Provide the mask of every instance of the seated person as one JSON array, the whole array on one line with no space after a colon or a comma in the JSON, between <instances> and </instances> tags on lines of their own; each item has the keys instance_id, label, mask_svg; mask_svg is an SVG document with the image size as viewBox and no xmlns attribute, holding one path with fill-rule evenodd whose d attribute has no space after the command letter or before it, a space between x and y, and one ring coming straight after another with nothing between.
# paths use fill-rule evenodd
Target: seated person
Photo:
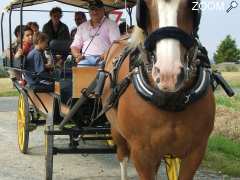
<instances>
[{"instance_id":1,"label":"seated person","mask_svg":"<svg viewBox=\"0 0 240 180\"><path fill-rule=\"evenodd\" d=\"M12 51L11 50L12 54L13 58L15 54L20 43L20 32L21 26L19 25L15 28L14 33L14 34L16 38L12 43L11 45ZM8 59L10 59L10 55L11 55L10 51L10 47L9 47L6 52L6 55ZM22 26L22 30L24 27L25 26Z\"/></svg>"},{"instance_id":2,"label":"seated person","mask_svg":"<svg viewBox=\"0 0 240 180\"><path fill-rule=\"evenodd\" d=\"M21 26L19 25L15 28L14 33L14 34L16 38L11 45L11 51L10 49L10 45L7 49L5 53L6 56L8 60L10 60L10 56L14 57L16 53L20 43L20 32ZM9 68L8 72L10 76L11 79L16 78L16 79L20 79L21 76L16 70L10 69ZM24 29L24 26L22 26L22 29Z\"/></svg>"},{"instance_id":3,"label":"seated person","mask_svg":"<svg viewBox=\"0 0 240 180\"><path fill-rule=\"evenodd\" d=\"M9 60L11 56L15 60L12 66L20 68L20 61L19 61L23 55L26 56L31 49L32 47L32 39L33 31L29 28L27 26L23 26L21 27L20 25L16 27L14 33L16 37L16 40L13 42L11 48L12 48L10 51L10 46L7 50L6 52L6 56ZM16 70L11 69L9 70L10 78L11 78L21 79L21 74L20 72ZM22 28L22 47L21 49L20 30Z\"/></svg>"},{"instance_id":4,"label":"seated person","mask_svg":"<svg viewBox=\"0 0 240 180\"><path fill-rule=\"evenodd\" d=\"M66 24L62 23L60 20L62 16L62 12L61 8L57 7L54 7L50 12L50 18L51 18L43 27L42 32L46 33L48 36L49 42L55 39L56 40L70 40L70 35L69 30Z\"/></svg>"},{"instance_id":5,"label":"seated person","mask_svg":"<svg viewBox=\"0 0 240 180\"><path fill-rule=\"evenodd\" d=\"M33 47L32 41L33 37L33 32L31 28L27 26L24 26L23 30L21 31L23 31L22 40L22 47L21 49L21 45L19 42L18 47L16 53L14 56L15 59L19 59L20 57L24 55L24 56L28 56L27 55Z\"/></svg>"},{"instance_id":6,"label":"seated person","mask_svg":"<svg viewBox=\"0 0 240 180\"><path fill-rule=\"evenodd\" d=\"M44 50L47 48L48 44L48 39L47 35L41 32L36 32L33 37L34 49L31 50L27 56L27 58L25 64L25 69L31 72L26 72L25 75L25 80L27 81L27 85L30 87L38 87L40 88L49 86L49 89L53 89L53 87L50 87L54 85L49 82L43 83L44 81L41 81L41 76L41 75L45 77L49 77L49 74L48 69L49 71L52 67L51 64L48 64L44 54ZM34 72L40 75L40 78L35 78L33 74Z\"/></svg>"},{"instance_id":7,"label":"seated person","mask_svg":"<svg viewBox=\"0 0 240 180\"><path fill-rule=\"evenodd\" d=\"M74 38L74 40L71 46L71 50L72 54L79 66L90 65L96 65L103 56L104 52L108 49L115 40L119 39L120 35L119 29L116 23L112 21L105 16L104 3L100 0L93 0L89 2L89 8L90 20L81 24L77 29L77 32Z\"/></svg>"},{"instance_id":8,"label":"seated person","mask_svg":"<svg viewBox=\"0 0 240 180\"><path fill-rule=\"evenodd\" d=\"M79 12L75 12L75 17L74 18L76 26L71 32L70 34L71 38L72 42L77 31L77 27L83 23L83 22L87 21L87 20L86 16L84 12L78 11Z\"/></svg>"},{"instance_id":9,"label":"seated person","mask_svg":"<svg viewBox=\"0 0 240 180\"><path fill-rule=\"evenodd\" d=\"M39 32L39 26L37 22L28 22L27 25L29 27L32 29L34 33Z\"/></svg>"}]
</instances>

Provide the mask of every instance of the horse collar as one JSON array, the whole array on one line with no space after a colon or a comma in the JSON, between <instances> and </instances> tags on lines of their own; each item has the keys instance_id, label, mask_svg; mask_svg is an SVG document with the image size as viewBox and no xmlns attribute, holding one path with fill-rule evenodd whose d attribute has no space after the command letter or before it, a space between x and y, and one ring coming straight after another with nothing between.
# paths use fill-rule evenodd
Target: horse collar
<instances>
[{"instance_id":1,"label":"horse collar","mask_svg":"<svg viewBox=\"0 0 240 180\"><path fill-rule=\"evenodd\" d=\"M206 94L208 88L211 83L210 72L207 68L204 68L201 66L198 67L197 75L197 79L194 85L188 90L184 91L180 91L176 93L168 92L164 92L160 90L156 87L149 85L148 80L145 75L144 70L145 72L144 65L134 66L132 77L131 75L131 83L132 81L134 87L140 96L144 98L145 100L150 102L155 105L159 108L168 111L176 111L176 112L184 110L187 106L188 105L198 100L203 96Z\"/></svg>"}]
</instances>

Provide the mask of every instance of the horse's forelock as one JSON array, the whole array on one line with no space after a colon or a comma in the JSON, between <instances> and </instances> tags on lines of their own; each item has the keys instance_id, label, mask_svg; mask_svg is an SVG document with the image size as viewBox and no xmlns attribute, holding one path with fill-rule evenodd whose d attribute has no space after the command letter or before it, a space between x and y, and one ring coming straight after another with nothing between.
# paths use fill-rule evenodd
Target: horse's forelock
<instances>
[{"instance_id":1,"label":"horse's forelock","mask_svg":"<svg viewBox=\"0 0 240 180\"><path fill-rule=\"evenodd\" d=\"M136 48L138 45L143 44L145 38L144 31L136 25L134 28L132 35L131 33L131 38L129 46L131 48Z\"/></svg>"}]
</instances>

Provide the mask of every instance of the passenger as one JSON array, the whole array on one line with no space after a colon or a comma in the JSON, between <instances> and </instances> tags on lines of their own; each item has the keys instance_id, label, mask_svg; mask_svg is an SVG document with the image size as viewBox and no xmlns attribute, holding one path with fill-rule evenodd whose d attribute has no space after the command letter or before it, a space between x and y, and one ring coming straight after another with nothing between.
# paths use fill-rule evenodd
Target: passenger
<instances>
[{"instance_id":1,"label":"passenger","mask_svg":"<svg viewBox=\"0 0 240 180\"><path fill-rule=\"evenodd\" d=\"M15 59L19 59L22 55L26 56L30 51L33 47L32 40L33 36L33 32L32 29L27 26L24 26L23 30L22 28L23 33L22 40L22 47L21 49L21 45L19 42L18 47L16 53L14 56Z\"/></svg>"},{"instance_id":2,"label":"passenger","mask_svg":"<svg viewBox=\"0 0 240 180\"><path fill-rule=\"evenodd\" d=\"M34 33L39 32L39 24L38 26L37 22L31 22L27 23L27 26L31 28L32 29Z\"/></svg>"},{"instance_id":3,"label":"passenger","mask_svg":"<svg viewBox=\"0 0 240 180\"><path fill-rule=\"evenodd\" d=\"M25 79L30 87L34 85L40 85L40 80L34 79L34 77L32 74L32 72L35 72L38 74L43 75L48 75L47 71L52 68L52 64L48 64L48 62L44 54L44 52L46 49L48 45L48 36L44 33L40 32L36 32L33 37L34 49L31 50L28 55L25 64L25 69L31 72L29 72L25 73Z\"/></svg>"},{"instance_id":4,"label":"passenger","mask_svg":"<svg viewBox=\"0 0 240 180\"><path fill-rule=\"evenodd\" d=\"M73 40L75 35L77 31L77 27L83 23L83 22L87 21L87 20L86 16L84 12L78 11L79 12L75 12L75 21L76 27L71 31L71 35L70 35L72 40Z\"/></svg>"},{"instance_id":5,"label":"passenger","mask_svg":"<svg viewBox=\"0 0 240 180\"><path fill-rule=\"evenodd\" d=\"M20 43L20 32L21 26L19 25L15 28L14 33L14 34L16 38L13 42L11 46L12 50L10 52L10 47L6 50L6 54L5 52L7 58L10 59L10 56L14 57L16 53ZM11 69L9 69L8 72L11 79L17 78L15 79L19 80L21 78L21 74L15 70ZM22 26L22 29L24 29L24 26Z\"/></svg>"},{"instance_id":6,"label":"passenger","mask_svg":"<svg viewBox=\"0 0 240 180\"><path fill-rule=\"evenodd\" d=\"M7 49L6 54L7 58L10 59L10 55L12 52L12 56L13 58L17 50L20 43L20 30L21 26L19 25L15 28L14 33L14 34L16 38L13 42L11 46L12 50L10 54L10 47ZM22 26L22 29L24 29L24 26Z\"/></svg>"},{"instance_id":7,"label":"passenger","mask_svg":"<svg viewBox=\"0 0 240 180\"><path fill-rule=\"evenodd\" d=\"M70 40L70 36L68 26L63 23L60 20L62 16L62 12L61 8L57 7L54 7L50 12L50 16L51 18L43 27L42 33L43 32L48 35L49 43L52 40Z\"/></svg>"},{"instance_id":8,"label":"passenger","mask_svg":"<svg viewBox=\"0 0 240 180\"><path fill-rule=\"evenodd\" d=\"M74 40L71 46L71 50L72 54L79 66L84 65L96 65L103 56L104 52L108 49L115 40L119 39L120 35L119 29L116 23L107 18L105 15L104 5L101 0L94 0L89 2L89 8L90 20L81 24L77 29L77 32L75 36Z\"/></svg>"}]
</instances>

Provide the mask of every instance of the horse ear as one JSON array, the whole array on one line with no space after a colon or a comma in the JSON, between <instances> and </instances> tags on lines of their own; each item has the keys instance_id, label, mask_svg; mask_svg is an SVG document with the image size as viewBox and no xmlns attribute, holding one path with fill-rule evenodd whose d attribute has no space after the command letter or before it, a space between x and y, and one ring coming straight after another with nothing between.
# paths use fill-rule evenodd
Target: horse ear
<instances>
[{"instance_id":1,"label":"horse ear","mask_svg":"<svg viewBox=\"0 0 240 180\"><path fill-rule=\"evenodd\" d=\"M193 15L193 31L196 35L197 34L199 27L201 18L201 14L202 14L200 6L201 0L189 0L190 7L192 11Z\"/></svg>"},{"instance_id":2,"label":"horse ear","mask_svg":"<svg viewBox=\"0 0 240 180\"><path fill-rule=\"evenodd\" d=\"M148 20L148 8L146 4L145 0L137 0L136 11L136 17L137 25L142 29L145 31L147 30Z\"/></svg>"}]
</instances>

